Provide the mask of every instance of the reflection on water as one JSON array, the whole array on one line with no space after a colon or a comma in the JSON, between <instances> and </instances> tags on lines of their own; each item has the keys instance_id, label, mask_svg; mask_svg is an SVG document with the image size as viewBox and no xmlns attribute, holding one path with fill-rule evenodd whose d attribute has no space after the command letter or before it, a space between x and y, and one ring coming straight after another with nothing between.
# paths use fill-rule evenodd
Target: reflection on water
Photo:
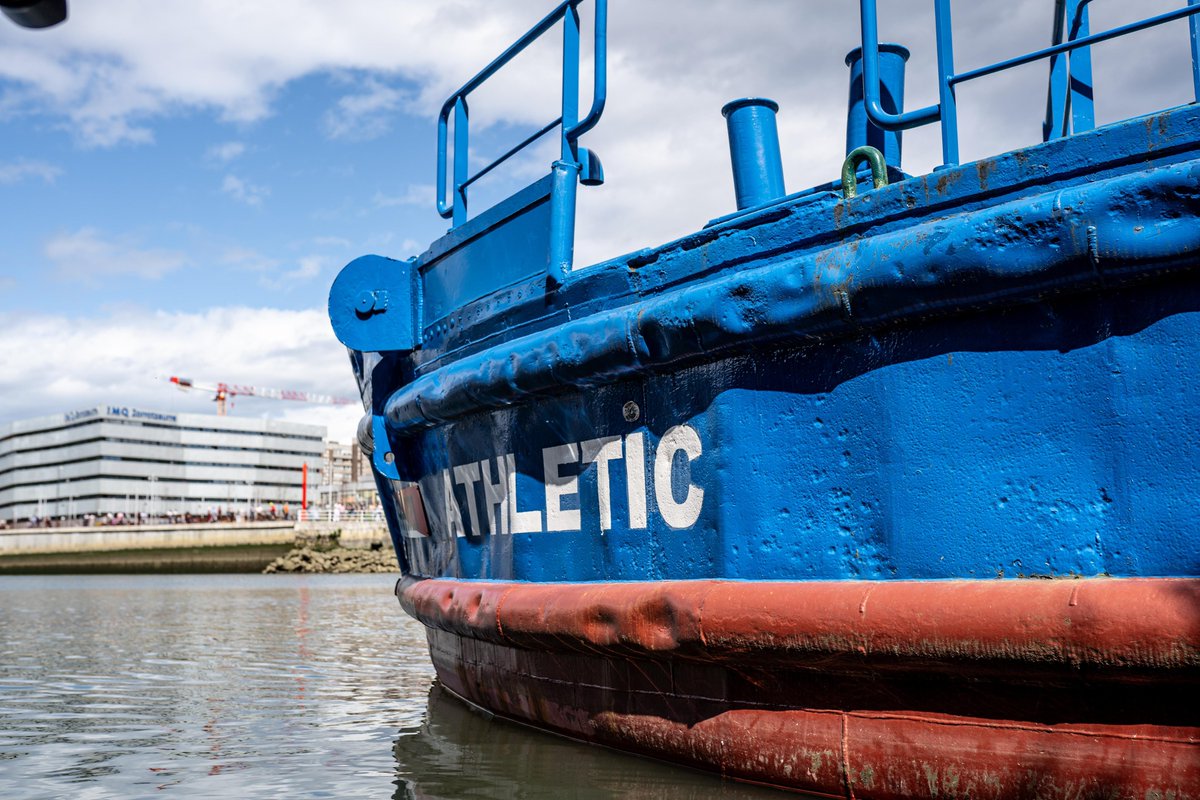
<instances>
[{"instance_id":1,"label":"reflection on water","mask_svg":"<svg viewBox=\"0 0 1200 800\"><path fill-rule=\"evenodd\" d=\"M288 575L0 577L0 797L10 800L37 798L239 797L562 798L663 798L779 796L772 793L722 782L715 777L582 745L474 714L442 691L434 691L423 630L397 607L390 576L292 576Z\"/></svg>"},{"instance_id":2,"label":"reflection on water","mask_svg":"<svg viewBox=\"0 0 1200 800\"><path fill-rule=\"evenodd\" d=\"M429 692L427 720L415 728L402 730L395 744L397 771L403 787L395 797L416 800L456 800L460 798L561 798L565 800L624 798L651 800L707 800L716 797L746 800L786 797L781 792L723 781L714 776L561 738L473 711L436 685Z\"/></svg>"}]
</instances>

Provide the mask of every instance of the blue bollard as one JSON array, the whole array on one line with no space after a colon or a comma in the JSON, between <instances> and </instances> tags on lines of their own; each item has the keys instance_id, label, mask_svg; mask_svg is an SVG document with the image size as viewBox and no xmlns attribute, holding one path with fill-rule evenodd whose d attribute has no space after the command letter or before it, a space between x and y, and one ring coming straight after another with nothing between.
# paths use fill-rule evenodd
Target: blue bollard
<instances>
[{"instance_id":1,"label":"blue bollard","mask_svg":"<svg viewBox=\"0 0 1200 800\"><path fill-rule=\"evenodd\" d=\"M899 170L901 162L901 131L883 131L868 120L864 104L863 72L861 48L855 48L846 57L845 62L851 69L848 112L846 149L848 153L862 146L871 146L883 153L888 166ZM903 101L905 64L911 53L902 45L882 42L879 46L879 67L881 83L881 104L884 110L893 114L903 113Z\"/></svg>"},{"instance_id":2,"label":"blue bollard","mask_svg":"<svg viewBox=\"0 0 1200 800\"><path fill-rule=\"evenodd\" d=\"M728 132L737 206L738 210L759 206L786 196L776 122L777 102L764 98L742 98L728 103L721 110L727 121Z\"/></svg>"}]
</instances>

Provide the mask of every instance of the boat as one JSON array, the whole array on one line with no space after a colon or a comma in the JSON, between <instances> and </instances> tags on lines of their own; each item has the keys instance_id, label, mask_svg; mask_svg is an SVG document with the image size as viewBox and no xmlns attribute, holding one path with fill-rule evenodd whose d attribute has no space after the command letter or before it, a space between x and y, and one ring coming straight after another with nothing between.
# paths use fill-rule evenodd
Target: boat
<instances>
[{"instance_id":1,"label":"boat","mask_svg":"<svg viewBox=\"0 0 1200 800\"><path fill-rule=\"evenodd\" d=\"M1096 44L1170 22L1193 43L1192 73L1198 87L1195 4L1092 32L1085 0L1056 0L1051 44L981 68L955 71L950 0L934 0L939 103L903 108L905 47L880 42L875 0L860 0L862 40L851 54L846 160L826 184L789 194L783 185L775 102L750 96L725 105L737 209L684 237L586 267L573 264L577 192L604 181L602 162L582 141L602 117L606 95L606 0L565 0L444 102L438 118L436 208L453 226L415 259L363 256L345 266L330 289L330 322L349 355L365 406L358 437L370 455L403 576L395 589L402 607L426 626L432 662L445 691L489 713L582 740L804 793L851 798L1200 798L1200 727L1195 699L1200 670L1200 268L1200 106L1194 103L1097 127L1089 50ZM561 116L472 174L468 97L535 40L553 30L564 42ZM960 164L955 92L963 83L1037 61L1050 68L1043 142ZM467 214L471 184L543 136L557 136L559 156L543 177L489 208ZM923 176L903 172L900 132L926 124L940 129L943 165ZM580 108L581 21L592 21L591 107Z\"/></svg>"}]
</instances>

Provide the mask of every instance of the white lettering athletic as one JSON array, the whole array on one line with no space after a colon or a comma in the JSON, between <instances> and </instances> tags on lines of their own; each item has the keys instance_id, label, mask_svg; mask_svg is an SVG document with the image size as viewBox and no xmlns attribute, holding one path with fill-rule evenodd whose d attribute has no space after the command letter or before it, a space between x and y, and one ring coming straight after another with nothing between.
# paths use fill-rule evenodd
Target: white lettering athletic
<instances>
[{"instance_id":1,"label":"white lettering athletic","mask_svg":"<svg viewBox=\"0 0 1200 800\"><path fill-rule=\"evenodd\" d=\"M424 515L452 536L495 534L579 531L584 528L584 503L581 494L581 475L595 466L597 526L601 532L613 529L612 463L623 462L626 488L626 524L630 530L646 529L649 523L646 434L639 431L623 436L611 436L545 447L542 451L544 510L520 507L518 495L519 474L513 452L443 469L417 481L424 507L434 506ZM702 442L695 428L682 423L667 430L656 445L652 463L653 495L659 516L672 529L689 529L699 520L705 500L705 489L693 481L693 465L703 454ZM406 505L402 510L406 518L417 512ZM682 500L677 500L677 489L684 490Z\"/></svg>"}]
</instances>

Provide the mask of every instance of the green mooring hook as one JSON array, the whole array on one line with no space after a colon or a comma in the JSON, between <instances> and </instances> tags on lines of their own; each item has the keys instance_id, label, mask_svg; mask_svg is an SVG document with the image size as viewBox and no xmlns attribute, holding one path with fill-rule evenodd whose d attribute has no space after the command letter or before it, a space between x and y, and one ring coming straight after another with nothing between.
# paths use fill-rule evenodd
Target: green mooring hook
<instances>
[{"instance_id":1,"label":"green mooring hook","mask_svg":"<svg viewBox=\"0 0 1200 800\"><path fill-rule=\"evenodd\" d=\"M849 199L857 196L857 189L856 172L858 165L864 161L868 162L871 168L873 188L878 189L888 184L886 165L883 154L876 148L869 146L861 146L851 151L847 156L842 166L841 177L844 198Z\"/></svg>"}]
</instances>

